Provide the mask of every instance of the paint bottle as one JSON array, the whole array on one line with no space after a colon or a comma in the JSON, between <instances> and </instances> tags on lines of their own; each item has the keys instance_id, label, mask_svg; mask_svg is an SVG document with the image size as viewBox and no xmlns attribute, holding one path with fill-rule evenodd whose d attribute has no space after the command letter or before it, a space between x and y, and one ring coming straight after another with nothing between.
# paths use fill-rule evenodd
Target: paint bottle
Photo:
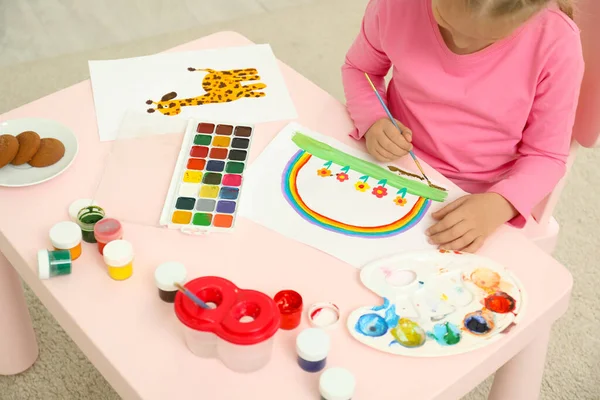
<instances>
[{"instance_id":1,"label":"paint bottle","mask_svg":"<svg viewBox=\"0 0 600 400\"><path fill-rule=\"evenodd\" d=\"M95 224L94 229L94 236L97 242L100 254L103 254L104 247L110 242L115 240L119 240L123 238L123 229L121 224L118 220L111 218L103 218Z\"/></svg>"},{"instance_id":2,"label":"paint bottle","mask_svg":"<svg viewBox=\"0 0 600 400\"><path fill-rule=\"evenodd\" d=\"M40 250L38 253L38 275L40 279L48 279L52 277L63 275L70 275L72 267L71 253L67 250L55 250L57 251Z\"/></svg>"},{"instance_id":3,"label":"paint bottle","mask_svg":"<svg viewBox=\"0 0 600 400\"><path fill-rule=\"evenodd\" d=\"M158 266L155 271L155 281L158 291L160 299L168 303L174 303L178 289L174 285L178 283L183 286L185 282L187 273L184 265L176 262L167 262Z\"/></svg>"},{"instance_id":4,"label":"paint bottle","mask_svg":"<svg viewBox=\"0 0 600 400\"><path fill-rule=\"evenodd\" d=\"M76 223L68 221L56 223L50 230L49 235L51 243L55 250L67 250L70 252L71 260L73 261L80 257L82 250L81 241L82 243L82 231Z\"/></svg>"},{"instance_id":5,"label":"paint bottle","mask_svg":"<svg viewBox=\"0 0 600 400\"><path fill-rule=\"evenodd\" d=\"M186 344L192 353L200 357L217 357L230 369L237 372L253 372L265 366L271 359L274 337L280 326L280 316L276 303L268 296L258 291L240 289L227 279L211 276L194 279L186 284L185 288L209 305L216 307L208 309L201 308L180 292L176 293L175 306L176 315L183 325Z\"/></svg>"},{"instance_id":6,"label":"paint bottle","mask_svg":"<svg viewBox=\"0 0 600 400\"><path fill-rule=\"evenodd\" d=\"M95 224L99 221L104 218L105 214L104 210L97 206L92 205L84 208L79 211L77 217L77 222L80 227L82 231L82 236L84 241L88 243L97 243L94 235L94 230Z\"/></svg>"},{"instance_id":7,"label":"paint bottle","mask_svg":"<svg viewBox=\"0 0 600 400\"><path fill-rule=\"evenodd\" d=\"M122 240L114 240L106 245L103 252L104 260L107 266L109 276L115 280L124 280L130 278L133 272L133 265L134 255L133 246L128 241Z\"/></svg>"},{"instance_id":8,"label":"paint bottle","mask_svg":"<svg viewBox=\"0 0 600 400\"><path fill-rule=\"evenodd\" d=\"M281 315L281 324L280 328L286 330L292 330L299 326L301 320L303 305L303 301L300 294L292 290L284 290L277 293L274 297L274 301L276 302Z\"/></svg>"},{"instance_id":9,"label":"paint bottle","mask_svg":"<svg viewBox=\"0 0 600 400\"><path fill-rule=\"evenodd\" d=\"M70 205L68 210L70 218L73 222L78 222L78 213L84 208L94 205L94 201L91 199L80 199L73 201Z\"/></svg>"},{"instance_id":10,"label":"paint bottle","mask_svg":"<svg viewBox=\"0 0 600 400\"><path fill-rule=\"evenodd\" d=\"M330 347L330 337L322 328L307 328L298 335L296 340L297 362L302 369L307 372L319 372L325 367L327 357Z\"/></svg>"},{"instance_id":11,"label":"paint bottle","mask_svg":"<svg viewBox=\"0 0 600 400\"><path fill-rule=\"evenodd\" d=\"M334 368L330 368L321 374L319 381L319 387L321 398L321 400L351 400L354 394L356 384L354 376L347 369L336 367Z\"/></svg>"}]
</instances>

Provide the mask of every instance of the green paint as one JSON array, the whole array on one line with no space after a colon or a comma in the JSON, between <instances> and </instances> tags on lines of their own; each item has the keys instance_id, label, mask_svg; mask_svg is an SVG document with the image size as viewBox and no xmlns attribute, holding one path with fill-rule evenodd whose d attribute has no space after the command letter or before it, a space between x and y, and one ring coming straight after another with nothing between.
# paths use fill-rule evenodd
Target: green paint
<instances>
[{"instance_id":1,"label":"green paint","mask_svg":"<svg viewBox=\"0 0 600 400\"><path fill-rule=\"evenodd\" d=\"M48 251L48 256L50 267L50 277L62 275L67 275L71 273L71 267L72 265L71 260L71 256L69 250L58 250L56 251Z\"/></svg>"},{"instance_id":2,"label":"green paint","mask_svg":"<svg viewBox=\"0 0 600 400\"><path fill-rule=\"evenodd\" d=\"M203 226L210 226L211 224L212 218L212 214L200 213L196 213L193 218L193 223L194 225Z\"/></svg>"},{"instance_id":3,"label":"green paint","mask_svg":"<svg viewBox=\"0 0 600 400\"><path fill-rule=\"evenodd\" d=\"M212 137L213 136L205 135L196 135L194 140L194 144L197 145L208 145L211 143Z\"/></svg>"},{"instance_id":4,"label":"green paint","mask_svg":"<svg viewBox=\"0 0 600 400\"><path fill-rule=\"evenodd\" d=\"M81 210L78 214L78 224L82 231L82 238L85 242L90 243L95 243L97 242L94 235L94 230L95 224L99 221L104 218L105 214L104 210L102 208L95 206L90 206Z\"/></svg>"},{"instance_id":5,"label":"green paint","mask_svg":"<svg viewBox=\"0 0 600 400\"><path fill-rule=\"evenodd\" d=\"M389 185L399 188L406 188L408 193L435 201L442 202L447 198L448 192L431 187L425 184L411 180L397 175L381 167L338 150L297 131L292 137L292 141L300 148L317 157L325 160L329 160L339 165L345 165L358 172L367 175L373 179L382 180L386 179Z\"/></svg>"},{"instance_id":6,"label":"green paint","mask_svg":"<svg viewBox=\"0 0 600 400\"><path fill-rule=\"evenodd\" d=\"M226 172L229 173L242 173L244 169L244 163L236 162L227 162L226 167Z\"/></svg>"}]
</instances>

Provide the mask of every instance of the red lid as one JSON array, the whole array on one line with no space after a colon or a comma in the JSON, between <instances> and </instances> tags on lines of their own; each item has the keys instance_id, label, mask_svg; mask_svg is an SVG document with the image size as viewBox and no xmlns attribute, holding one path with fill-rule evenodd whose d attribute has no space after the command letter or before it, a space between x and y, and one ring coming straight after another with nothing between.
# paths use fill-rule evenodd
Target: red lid
<instances>
[{"instance_id":1,"label":"red lid","mask_svg":"<svg viewBox=\"0 0 600 400\"><path fill-rule=\"evenodd\" d=\"M262 342L272 337L279 330L280 318L277 306L273 300L261 292L250 290L240 289L228 280L218 277L201 277L187 283L185 287L206 303L213 303L218 306L214 309L204 309L199 307L193 302L180 292L177 293L175 303L175 312L180 321L190 328L200 331L214 333L222 339L235 344L244 345L250 345ZM239 322L242 317L253 317L252 322Z\"/></svg>"},{"instance_id":2,"label":"red lid","mask_svg":"<svg viewBox=\"0 0 600 400\"><path fill-rule=\"evenodd\" d=\"M123 230L121 224L118 220L111 218L104 218L96 223L94 227L94 235L97 241L104 243L107 243L111 241L121 239L123 235Z\"/></svg>"}]
</instances>

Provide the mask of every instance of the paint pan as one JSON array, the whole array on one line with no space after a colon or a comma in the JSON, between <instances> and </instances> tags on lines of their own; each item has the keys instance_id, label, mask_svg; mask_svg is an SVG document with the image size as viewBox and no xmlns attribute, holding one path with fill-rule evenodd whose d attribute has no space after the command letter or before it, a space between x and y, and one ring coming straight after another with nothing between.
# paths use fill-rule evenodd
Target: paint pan
<instances>
[{"instance_id":1,"label":"paint pan","mask_svg":"<svg viewBox=\"0 0 600 400\"><path fill-rule=\"evenodd\" d=\"M247 165L249 152L254 129L252 125L190 120L187 127L160 220L161 225L180 229L184 232L189 233L212 231L230 231L234 226L239 204L244 171Z\"/></svg>"}]
</instances>

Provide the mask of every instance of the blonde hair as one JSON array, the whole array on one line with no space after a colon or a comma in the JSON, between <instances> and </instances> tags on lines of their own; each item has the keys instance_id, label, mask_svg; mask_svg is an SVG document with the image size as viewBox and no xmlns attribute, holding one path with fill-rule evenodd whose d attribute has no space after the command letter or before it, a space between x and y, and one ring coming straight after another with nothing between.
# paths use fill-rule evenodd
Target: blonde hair
<instances>
[{"instance_id":1,"label":"blonde hair","mask_svg":"<svg viewBox=\"0 0 600 400\"><path fill-rule=\"evenodd\" d=\"M553 0L466 0L470 9L480 12L493 17L499 17L508 16L521 13L528 13L528 15L532 15L550 4ZM559 7L562 12L566 14L569 18L573 19L575 9L573 0L554 0Z\"/></svg>"}]
</instances>

